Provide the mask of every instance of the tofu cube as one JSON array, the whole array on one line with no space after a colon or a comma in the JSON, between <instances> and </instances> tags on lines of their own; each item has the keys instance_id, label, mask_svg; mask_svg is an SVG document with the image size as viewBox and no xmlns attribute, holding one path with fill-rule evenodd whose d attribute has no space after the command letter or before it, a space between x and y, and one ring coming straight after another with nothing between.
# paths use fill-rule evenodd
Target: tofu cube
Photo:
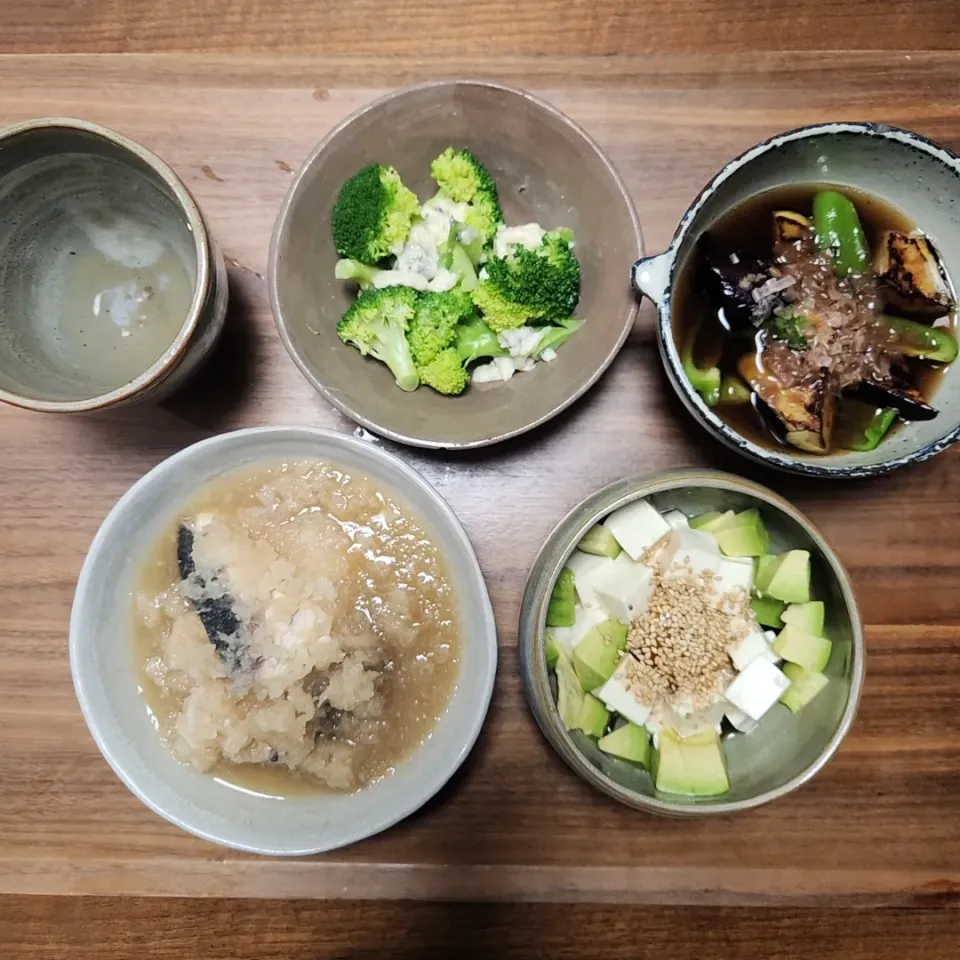
<instances>
[{"instance_id":1,"label":"tofu cube","mask_svg":"<svg viewBox=\"0 0 960 960\"><path fill-rule=\"evenodd\" d=\"M672 566L690 566L696 573L716 572L723 561L715 539L708 533L688 528L676 531L673 546L673 554L670 562Z\"/></svg>"},{"instance_id":2,"label":"tofu cube","mask_svg":"<svg viewBox=\"0 0 960 960\"><path fill-rule=\"evenodd\" d=\"M673 530L677 530L689 527L689 522L687 517L682 511L676 510L671 510L663 514L663 518Z\"/></svg>"},{"instance_id":3,"label":"tofu cube","mask_svg":"<svg viewBox=\"0 0 960 960\"><path fill-rule=\"evenodd\" d=\"M603 524L613 535L622 548L634 561L639 560L645 551L670 531L671 527L656 509L645 500L640 499L621 508L607 517Z\"/></svg>"},{"instance_id":4,"label":"tofu cube","mask_svg":"<svg viewBox=\"0 0 960 960\"><path fill-rule=\"evenodd\" d=\"M759 721L789 687L791 682L777 667L761 656L751 661L726 689L724 696L731 705L755 721Z\"/></svg>"},{"instance_id":5,"label":"tofu cube","mask_svg":"<svg viewBox=\"0 0 960 960\"><path fill-rule=\"evenodd\" d=\"M742 671L756 658L765 656L770 648L765 635L758 631L751 633L731 646L728 651L733 664L737 671Z\"/></svg>"},{"instance_id":6,"label":"tofu cube","mask_svg":"<svg viewBox=\"0 0 960 960\"><path fill-rule=\"evenodd\" d=\"M591 585L599 606L603 608L610 616L626 624L630 624L632 620L646 612L653 587L652 580L652 570L643 564L632 561L624 553L591 578Z\"/></svg>"},{"instance_id":7,"label":"tofu cube","mask_svg":"<svg viewBox=\"0 0 960 960\"><path fill-rule=\"evenodd\" d=\"M577 594L582 604L588 607L597 607L599 602L593 589L593 579L607 566L612 565L615 561L609 558L591 555L575 550L569 558L566 564L574 573Z\"/></svg>"},{"instance_id":8,"label":"tofu cube","mask_svg":"<svg viewBox=\"0 0 960 960\"><path fill-rule=\"evenodd\" d=\"M716 574L721 578L717 585L722 592L731 592L737 589L744 589L748 594L753 586L754 566L751 559L741 559L721 558Z\"/></svg>"},{"instance_id":9,"label":"tofu cube","mask_svg":"<svg viewBox=\"0 0 960 960\"><path fill-rule=\"evenodd\" d=\"M633 723L641 727L645 725L651 712L652 706L640 702L625 686L623 669L619 666L616 672L593 694L599 699L611 710Z\"/></svg>"},{"instance_id":10,"label":"tofu cube","mask_svg":"<svg viewBox=\"0 0 960 960\"><path fill-rule=\"evenodd\" d=\"M739 710L728 704L726 712L726 716L732 726L738 731L745 734L752 732L758 726L757 722L751 719Z\"/></svg>"},{"instance_id":11,"label":"tofu cube","mask_svg":"<svg viewBox=\"0 0 960 960\"><path fill-rule=\"evenodd\" d=\"M554 627L548 628L550 633L568 656L572 657L573 649L593 627L607 619L606 613L597 607L585 607L578 604L575 608L575 623L569 627Z\"/></svg>"}]
</instances>

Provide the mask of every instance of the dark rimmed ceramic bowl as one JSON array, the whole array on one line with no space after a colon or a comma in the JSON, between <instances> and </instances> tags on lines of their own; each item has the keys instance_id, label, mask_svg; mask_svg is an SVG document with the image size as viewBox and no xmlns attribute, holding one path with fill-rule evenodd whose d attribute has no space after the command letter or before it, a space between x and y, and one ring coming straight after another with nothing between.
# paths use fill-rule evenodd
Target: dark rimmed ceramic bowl
<instances>
[{"instance_id":1,"label":"dark rimmed ceramic bowl","mask_svg":"<svg viewBox=\"0 0 960 960\"><path fill-rule=\"evenodd\" d=\"M614 359L631 328L638 306L622 269L642 254L642 240L634 206L616 170L597 144L575 123L547 103L523 91L475 80L450 80L404 89L366 106L338 125L314 150L296 176L278 215L269 256L269 292L280 337L301 371L332 405L365 427L397 441L423 447L448 449L481 447L521 434L552 418L586 392ZM372 161L395 166L404 180L424 200L437 190L429 177L430 162L449 145L467 146L487 165L496 180L506 221L515 224L536 221L547 227L568 226L574 230L583 272L582 293L577 315L586 318L590 332L578 333L553 361L503 383L471 385L462 396L448 399L425 387L407 395L397 388L387 367L338 341L335 325L355 297L351 286L333 278L337 256L330 234L330 212L342 183Z\"/></svg>"},{"instance_id":2,"label":"dark rimmed ceramic bowl","mask_svg":"<svg viewBox=\"0 0 960 960\"><path fill-rule=\"evenodd\" d=\"M637 262L632 271L634 288L652 300L658 309L658 342L668 378L689 411L714 437L753 460L784 471L818 477L855 478L883 473L901 466L926 460L960 439L960 364L955 363L944 375L932 402L941 412L935 420L903 426L871 452L842 452L823 457L761 446L734 430L704 403L684 375L672 328L671 301L673 286L701 236L719 217L758 193L791 184L828 183L860 188L901 210L932 238L942 257L948 276L960 281L960 157L916 133L879 124L837 122L795 129L756 145L726 165L704 189L684 215L666 252Z\"/></svg>"},{"instance_id":3,"label":"dark rimmed ceramic bowl","mask_svg":"<svg viewBox=\"0 0 960 960\"><path fill-rule=\"evenodd\" d=\"M531 710L544 735L561 757L581 778L622 803L651 813L683 817L725 814L749 809L784 796L812 778L831 758L854 721L864 677L864 647L862 625L849 576L819 530L791 504L767 488L732 475L711 471L688 470L620 480L602 489L575 507L554 529L535 560L523 595L519 627L520 660L526 696ZM691 516L712 510L760 508L771 534L771 552L797 548L811 551L814 595L826 601L826 629L834 644L826 672L832 682L796 716L777 704L750 735L731 738L724 744L731 790L719 797L689 798L657 792L648 772L603 754L587 736L567 731L560 719L545 660L545 617L553 583L583 534L608 513L644 496L661 511L677 509Z\"/></svg>"}]
</instances>

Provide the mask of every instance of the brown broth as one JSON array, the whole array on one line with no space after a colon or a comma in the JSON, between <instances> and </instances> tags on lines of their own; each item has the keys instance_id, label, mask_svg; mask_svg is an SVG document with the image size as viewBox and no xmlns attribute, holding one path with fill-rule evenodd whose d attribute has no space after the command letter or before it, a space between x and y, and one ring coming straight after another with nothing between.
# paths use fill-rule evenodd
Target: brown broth
<instances>
[{"instance_id":1,"label":"brown broth","mask_svg":"<svg viewBox=\"0 0 960 960\"><path fill-rule=\"evenodd\" d=\"M823 190L838 190L855 204L871 251L876 248L879 236L886 230L911 232L919 226L904 213L874 195L853 188L824 183L809 183L775 188L756 195L726 213L710 226L709 231L723 249L765 260L771 258L773 212L784 208L810 216L814 194ZM751 341L731 336L721 325L696 277L697 267L695 249L691 250L679 272L672 297L672 327L675 344L679 352L693 329L698 331L694 349L694 361L701 366L719 365L723 375L736 375L736 362L751 346ZM753 405L721 405L714 410L733 430L758 445L769 447L782 446ZM910 380L929 402L942 379L944 366L915 360L907 364ZM955 312L937 322L957 336L958 317ZM804 452L789 446L792 455L804 456Z\"/></svg>"}]
</instances>

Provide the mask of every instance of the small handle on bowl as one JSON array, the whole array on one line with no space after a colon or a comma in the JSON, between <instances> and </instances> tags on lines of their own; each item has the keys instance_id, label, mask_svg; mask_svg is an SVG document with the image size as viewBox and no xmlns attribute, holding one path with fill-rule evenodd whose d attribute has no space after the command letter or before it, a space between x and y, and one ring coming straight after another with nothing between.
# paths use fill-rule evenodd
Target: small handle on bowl
<instances>
[{"instance_id":1,"label":"small handle on bowl","mask_svg":"<svg viewBox=\"0 0 960 960\"><path fill-rule=\"evenodd\" d=\"M669 249L663 253L655 256L642 258L635 263L631 272L631 282L634 289L638 294L647 296L658 308L661 304L669 288L671 271L674 259L674 251Z\"/></svg>"}]
</instances>

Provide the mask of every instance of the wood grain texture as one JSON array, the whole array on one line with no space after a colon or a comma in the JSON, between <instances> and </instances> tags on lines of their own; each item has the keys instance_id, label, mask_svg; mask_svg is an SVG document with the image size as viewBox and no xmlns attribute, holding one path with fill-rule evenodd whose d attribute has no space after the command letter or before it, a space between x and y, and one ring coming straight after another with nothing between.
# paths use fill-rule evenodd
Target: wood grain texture
<instances>
[{"instance_id":1,"label":"wood grain texture","mask_svg":"<svg viewBox=\"0 0 960 960\"><path fill-rule=\"evenodd\" d=\"M182 0L5 0L0 7L0 52L315 52L325 54L405 55L420 49L434 55L609 55L657 52L754 52L820 49L948 50L958 47L960 20L953 0L912 0L908 3L879 3L874 0L806 0L777 4L762 0L602 0L598 3L587 0L491 0L469 4L448 0L356 0L346 3L330 0Z\"/></svg>"},{"instance_id":2,"label":"wood grain texture","mask_svg":"<svg viewBox=\"0 0 960 960\"><path fill-rule=\"evenodd\" d=\"M652 344L652 314L647 304L617 363L585 399L546 428L498 448L455 456L400 450L450 500L476 545L497 615L502 655L492 709L476 750L454 782L421 813L380 837L331 856L284 862L228 853L185 835L152 814L125 790L96 752L74 702L65 647L72 590L88 543L112 503L146 470L192 441L235 427L284 422L353 429L310 388L283 351L270 319L263 276L271 224L291 174L313 144L348 111L394 85L452 72L478 72L531 87L584 124L609 152L634 195L650 252L664 247L679 216L708 176L733 154L785 127L834 118L876 119L907 125L960 148L960 54L847 55L841 68L826 53L780 57L698 56L384 61L374 73L347 58L0 58L0 123L40 114L79 114L118 128L161 153L193 189L226 253L234 297L224 341L202 377L169 404L86 419L57 419L4 408L0 415L0 892L207 896L636 901L668 903L960 903L960 599L960 517L956 511L958 453L870 482L820 483L765 474L708 441L669 391ZM859 720L837 756L813 782L790 797L744 816L705 822L658 820L618 807L572 776L541 739L523 702L515 648L518 606L528 566L555 521L585 495L616 478L671 467L708 464L751 475L793 498L833 540L852 572L867 620L868 676ZM878 87L906 92L895 100L877 96Z\"/></svg>"},{"instance_id":3,"label":"wood grain texture","mask_svg":"<svg viewBox=\"0 0 960 960\"><path fill-rule=\"evenodd\" d=\"M751 909L618 908L589 906L317 903L300 901L178 900L95 898L77 899L9 897L0 918L0 936L10 960L119 960L148 957L152 960L320 960L447 960L451 957L505 960L565 960L601 956L606 960L776 960L955 960L958 917L956 911L919 910L868 911L855 915L817 910Z\"/></svg>"}]
</instances>

